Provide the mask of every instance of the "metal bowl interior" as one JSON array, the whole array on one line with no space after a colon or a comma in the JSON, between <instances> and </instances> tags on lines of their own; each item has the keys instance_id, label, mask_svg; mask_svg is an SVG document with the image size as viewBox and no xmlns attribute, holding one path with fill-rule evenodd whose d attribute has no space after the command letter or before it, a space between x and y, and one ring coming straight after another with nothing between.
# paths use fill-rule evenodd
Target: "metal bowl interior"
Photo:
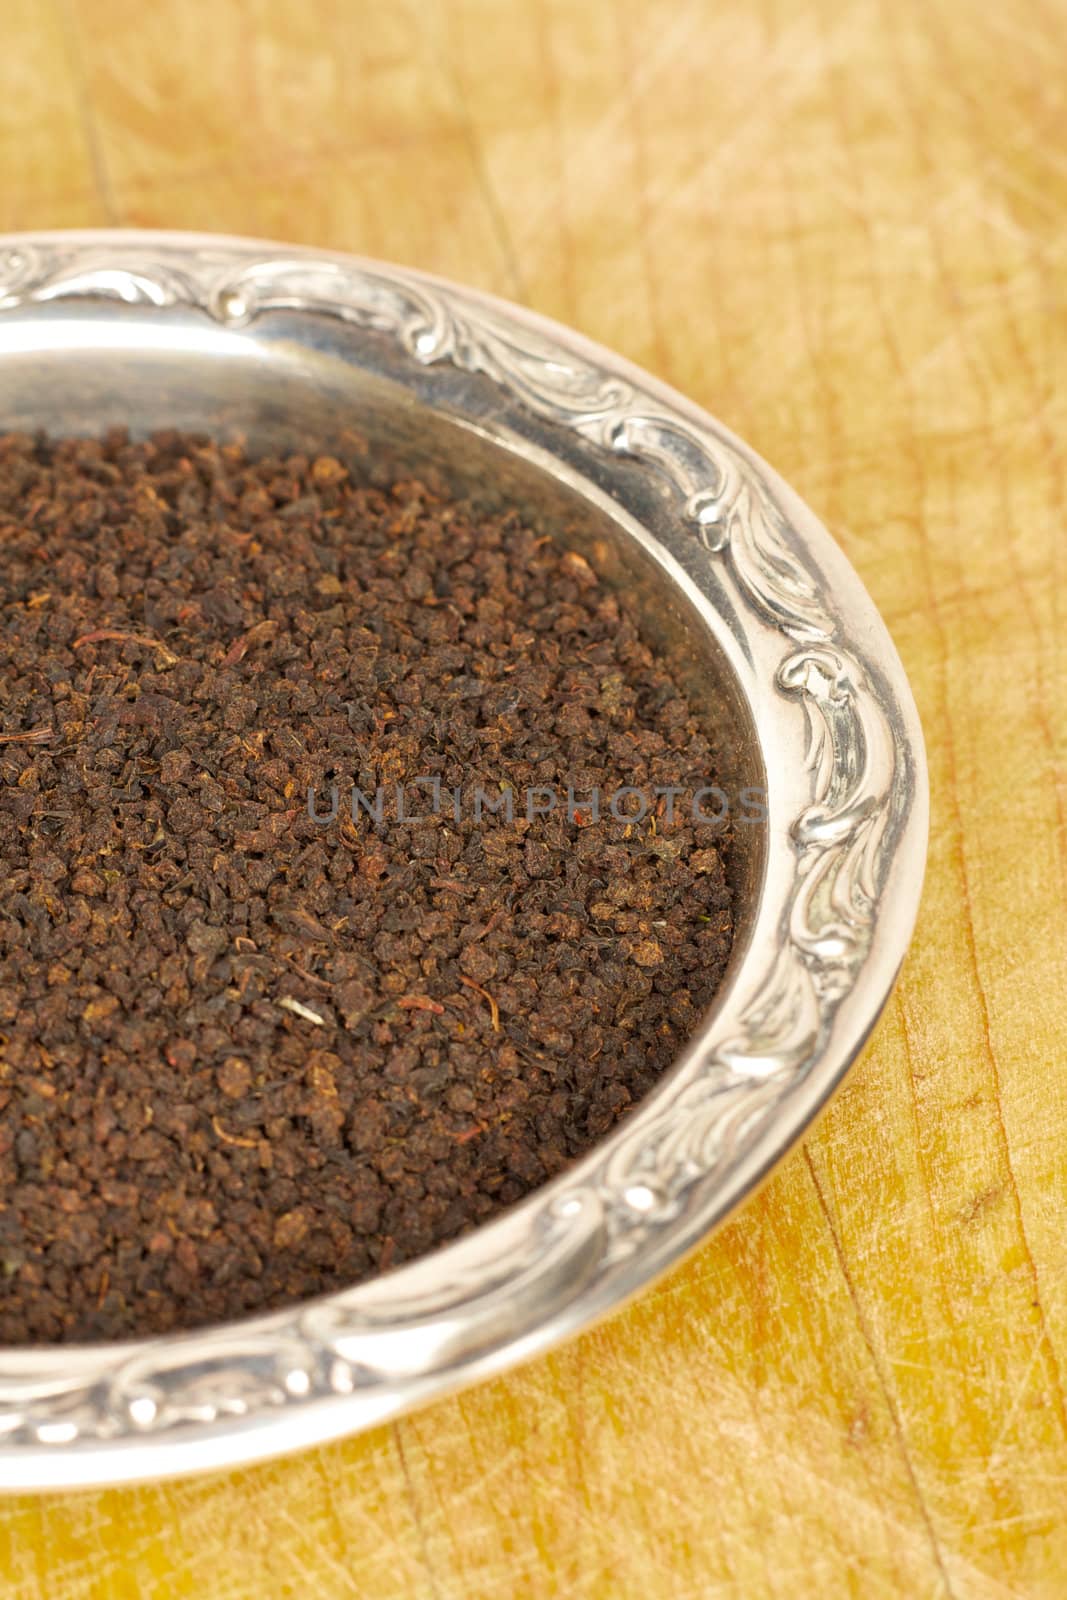
<instances>
[{"instance_id":1,"label":"metal bowl interior","mask_svg":"<svg viewBox=\"0 0 1067 1600\"><path fill-rule=\"evenodd\" d=\"M246 438L253 449L326 448L364 470L416 471L492 505L513 504L625 591L718 734L729 791L766 790L766 825L735 828L731 865L739 923L727 982L682 1058L635 1114L580 1163L477 1234L367 1284L274 1315L131 1344L0 1351L0 1486L25 1488L112 1482L225 1466L348 1433L520 1359L611 1309L683 1254L750 1192L824 1104L875 1022L907 945L917 904L926 840L926 782L919 726L900 664L871 602L831 539L769 468L705 414L617 358L525 312L408 271L260 243L175 235L94 234L0 240L0 428L94 434L116 424L141 434L169 425Z\"/></svg>"},{"instance_id":2,"label":"metal bowl interior","mask_svg":"<svg viewBox=\"0 0 1067 1600\"><path fill-rule=\"evenodd\" d=\"M244 440L253 454L284 450L328 451L345 460L358 476L373 471L423 476L490 509L512 506L562 544L581 552L640 609L646 633L664 654L717 736L730 791L765 787L765 772L751 712L719 643L669 549L644 531L661 509L662 490L623 457L613 464L612 483L602 485L598 451L580 438L549 440L518 431L490 380L474 374L450 393L434 382L420 395L400 371L392 339L369 329L324 340L321 315L278 308L241 332L209 326L187 307L130 306L112 301L91 307L63 300L21 325L12 317L0 330L5 381L0 391L0 428L64 435L97 435L114 425L140 438L166 426ZM730 862L741 920L754 899L762 854L762 829L748 826L733 838ZM628 478L626 501L617 497L618 484Z\"/></svg>"}]
</instances>

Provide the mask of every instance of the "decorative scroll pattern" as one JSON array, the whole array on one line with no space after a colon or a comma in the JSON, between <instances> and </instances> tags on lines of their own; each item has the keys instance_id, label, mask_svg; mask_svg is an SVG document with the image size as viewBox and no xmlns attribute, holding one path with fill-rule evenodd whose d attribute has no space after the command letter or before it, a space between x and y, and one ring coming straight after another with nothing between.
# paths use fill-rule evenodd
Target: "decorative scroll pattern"
<instances>
[{"instance_id":1,"label":"decorative scroll pattern","mask_svg":"<svg viewBox=\"0 0 1067 1600\"><path fill-rule=\"evenodd\" d=\"M0 313L34 303L101 296L148 308L194 307L234 329L275 308L316 312L390 335L413 362L483 374L519 406L609 452L642 463L675 493L680 513L711 557L725 564L742 615L778 633L785 647L775 680L780 694L798 699L807 720L810 801L791 824L796 873L780 941L748 959L767 963L735 1028L654 1096L642 1116L607 1140L580 1185L529 1205L522 1243L449 1272L444 1289L405 1300L403 1289L338 1295L280 1318L93 1356L63 1364L0 1360L0 1447L126 1439L426 1378L502 1341L509 1307L523 1294L570 1300L685 1212L695 1186L721 1170L811 1066L870 947L877 899L891 853L901 757L886 717L859 664L839 644L816 574L809 570L762 475L739 450L639 386L498 308L405 272L306 256L259 258L247 249L147 240L45 242L0 250Z\"/></svg>"}]
</instances>

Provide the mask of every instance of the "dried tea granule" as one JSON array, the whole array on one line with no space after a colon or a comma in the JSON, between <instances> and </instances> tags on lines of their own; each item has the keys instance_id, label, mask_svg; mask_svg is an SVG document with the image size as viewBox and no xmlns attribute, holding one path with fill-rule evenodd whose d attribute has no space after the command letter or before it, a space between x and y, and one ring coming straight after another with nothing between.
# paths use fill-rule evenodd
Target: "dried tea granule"
<instances>
[{"instance_id":1,"label":"dried tea granule","mask_svg":"<svg viewBox=\"0 0 1067 1600\"><path fill-rule=\"evenodd\" d=\"M729 952L733 924L720 833L660 797L638 821L564 804L525 815L524 794L713 785L720 758L683 692L643 640L637 618L583 561L526 526L520 511L488 518L408 480L386 490L358 483L331 457L246 458L241 449L168 432L145 442L0 438L0 1339L10 1342L113 1338L219 1321L343 1286L431 1249L500 1212L590 1148L655 1084L713 997ZM396 820L395 785L406 787L407 820Z\"/></svg>"}]
</instances>

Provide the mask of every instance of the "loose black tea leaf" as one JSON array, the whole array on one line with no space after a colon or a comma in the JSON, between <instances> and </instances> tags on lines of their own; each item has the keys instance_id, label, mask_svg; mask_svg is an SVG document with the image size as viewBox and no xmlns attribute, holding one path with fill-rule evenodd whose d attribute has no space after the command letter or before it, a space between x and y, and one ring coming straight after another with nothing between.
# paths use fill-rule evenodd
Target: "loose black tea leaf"
<instances>
[{"instance_id":1,"label":"loose black tea leaf","mask_svg":"<svg viewBox=\"0 0 1067 1600\"><path fill-rule=\"evenodd\" d=\"M716 781L716 754L691 705L642 639L637 619L582 559L528 528L518 512L488 518L408 480L387 490L359 484L331 457L248 460L240 448L168 432L145 442L0 438L0 1340L50 1342L161 1332L263 1310L354 1282L433 1248L510 1206L604 1136L672 1060L720 983L733 929L722 855L728 836L697 819L685 797Z\"/></svg>"}]
</instances>

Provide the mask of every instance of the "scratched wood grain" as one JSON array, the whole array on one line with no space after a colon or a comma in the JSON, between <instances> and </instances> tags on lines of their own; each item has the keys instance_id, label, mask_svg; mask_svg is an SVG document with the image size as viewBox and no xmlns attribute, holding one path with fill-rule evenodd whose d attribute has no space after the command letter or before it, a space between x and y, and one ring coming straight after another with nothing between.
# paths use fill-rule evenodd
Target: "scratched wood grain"
<instances>
[{"instance_id":1,"label":"scratched wood grain","mask_svg":"<svg viewBox=\"0 0 1067 1600\"><path fill-rule=\"evenodd\" d=\"M727 419L789 477L835 530L889 621L913 681L930 745L934 816L928 883L916 945L883 1026L819 1129L740 1218L633 1308L549 1359L368 1437L224 1478L136 1490L0 1502L0 1574L10 1600L283 1600L711 1600L846 1596L1000 1600L1067 1595L1067 1154L1064 527L1067 188L1064 0L550 0L152 0L4 0L0 70L0 227L31 228L118 223L242 231L379 254L482 284L570 322L655 370Z\"/></svg>"}]
</instances>

